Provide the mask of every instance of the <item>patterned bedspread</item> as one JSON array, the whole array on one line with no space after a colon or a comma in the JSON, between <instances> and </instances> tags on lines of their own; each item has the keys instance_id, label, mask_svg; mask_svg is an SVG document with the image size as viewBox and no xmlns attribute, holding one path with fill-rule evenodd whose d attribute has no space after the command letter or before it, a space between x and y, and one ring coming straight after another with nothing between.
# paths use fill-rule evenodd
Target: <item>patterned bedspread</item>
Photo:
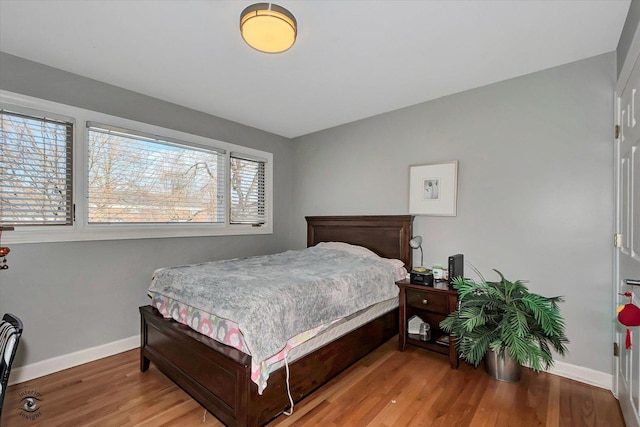
<instances>
[{"instance_id":1,"label":"patterned bedspread","mask_svg":"<svg viewBox=\"0 0 640 427\"><path fill-rule=\"evenodd\" d=\"M155 293L152 297L152 305L166 318L171 318L219 342L239 350L247 354L251 354L236 323L213 315L162 295ZM251 379L258 387L259 395L266 388L269 376L275 366L285 358L290 350L309 340L343 319L337 319L330 322L300 333L288 340L284 347L277 353L265 360L259 361L252 358Z\"/></svg>"},{"instance_id":2,"label":"patterned bedspread","mask_svg":"<svg viewBox=\"0 0 640 427\"><path fill-rule=\"evenodd\" d=\"M398 269L386 262L337 250L314 247L298 251L291 251L270 255L211 262L200 264L159 269L154 274L149 293L156 301L159 295L206 313L213 314L215 319L224 319L237 326L238 334L236 339L245 352L252 355L252 363L260 366L275 355L285 351L290 340L300 334L329 325L333 322L378 302L395 297L398 291L394 283ZM190 323L184 321L196 330L203 327L201 318L196 328ZM260 393L266 384L266 377L263 384L258 383ZM169 312L164 316L171 317L169 308L165 308Z\"/></svg>"}]
</instances>

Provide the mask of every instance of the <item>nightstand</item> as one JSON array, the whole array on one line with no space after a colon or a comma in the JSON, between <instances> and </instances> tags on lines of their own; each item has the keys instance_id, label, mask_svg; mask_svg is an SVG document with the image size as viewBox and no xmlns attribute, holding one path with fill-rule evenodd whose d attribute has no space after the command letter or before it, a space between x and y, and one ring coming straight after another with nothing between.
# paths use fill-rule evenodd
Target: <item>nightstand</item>
<instances>
[{"instance_id":1,"label":"nightstand","mask_svg":"<svg viewBox=\"0 0 640 427\"><path fill-rule=\"evenodd\" d=\"M407 344L413 345L449 356L449 360L452 368L457 368L459 362L454 340L447 334L440 329L439 324L448 314L456 310L458 296L456 290L450 289L445 285L435 287L411 284L407 279L395 283L399 288L399 350L404 351ZM413 315L417 315L431 326L431 341L421 341L418 334L408 334L408 321ZM449 336L448 345L445 338Z\"/></svg>"}]
</instances>

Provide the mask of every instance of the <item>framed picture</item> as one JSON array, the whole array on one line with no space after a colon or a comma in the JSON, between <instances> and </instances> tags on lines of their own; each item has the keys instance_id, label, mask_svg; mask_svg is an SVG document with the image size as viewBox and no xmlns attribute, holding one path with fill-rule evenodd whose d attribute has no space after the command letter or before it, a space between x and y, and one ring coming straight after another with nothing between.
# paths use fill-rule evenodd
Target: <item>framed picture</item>
<instances>
[{"instance_id":1,"label":"framed picture","mask_svg":"<svg viewBox=\"0 0 640 427\"><path fill-rule=\"evenodd\" d=\"M457 182L457 160L448 162L417 165L409 166L410 181L409 186L409 214L416 215L456 216Z\"/></svg>"}]
</instances>

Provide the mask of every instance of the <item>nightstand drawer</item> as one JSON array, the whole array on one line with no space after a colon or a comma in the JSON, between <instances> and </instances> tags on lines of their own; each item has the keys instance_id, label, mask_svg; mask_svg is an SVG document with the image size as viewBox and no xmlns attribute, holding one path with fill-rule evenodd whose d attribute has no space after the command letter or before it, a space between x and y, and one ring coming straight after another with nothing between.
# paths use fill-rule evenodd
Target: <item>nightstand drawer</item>
<instances>
[{"instance_id":1,"label":"nightstand drawer","mask_svg":"<svg viewBox=\"0 0 640 427\"><path fill-rule=\"evenodd\" d=\"M448 295L407 289L407 305L411 307L428 310L434 312L444 314L448 314Z\"/></svg>"}]
</instances>

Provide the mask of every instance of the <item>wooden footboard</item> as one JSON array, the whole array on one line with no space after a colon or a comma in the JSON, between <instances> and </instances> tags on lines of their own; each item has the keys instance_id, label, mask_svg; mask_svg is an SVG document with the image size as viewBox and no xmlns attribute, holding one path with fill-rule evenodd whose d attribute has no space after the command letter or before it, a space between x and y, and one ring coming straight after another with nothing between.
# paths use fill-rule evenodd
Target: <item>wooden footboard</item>
<instances>
[{"instance_id":1,"label":"wooden footboard","mask_svg":"<svg viewBox=\"0 0 640 427\"><path fill-rule=\"evenodd\" d=\"M258 395L256 384L250 380L250 356L198 333L186 326L163 318L156 309L150 306L144 306L140 308L141 318L141 371L148 370L150 360L165 374L225 424L229 426L258 426L263 425L283 412L290 406L287 394L285 369L281 368L271 374L263 395ZM372 321L290 364L290 383L292 398L297 402L371 351L398 333L398 313L396 309Z\"/></svg>"}]
</instances>

